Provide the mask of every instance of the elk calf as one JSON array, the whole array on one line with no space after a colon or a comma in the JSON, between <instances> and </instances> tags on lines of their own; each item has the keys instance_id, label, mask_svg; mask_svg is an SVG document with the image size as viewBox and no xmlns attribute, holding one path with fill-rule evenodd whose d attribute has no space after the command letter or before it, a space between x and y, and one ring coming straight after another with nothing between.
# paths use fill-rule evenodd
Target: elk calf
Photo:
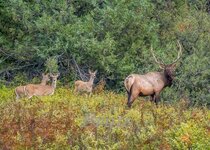
<instances>
[{"instance_id":1,"label":"elk calf","mask_svg":"<svg viewBox=\"0 0 210 150\"><path fill-rule=\"evenodd\" d=\"M88 71L90 75L90 78L88 82L86 82L79 80L75 81L75 89L74 91L78 93L85 92L89 93L91 96L92 92L94 79L95 79L97 71L93 72L92 73L89 69Z\"/></svg>"},{"instance_id":2,"label":"elk calf","mask_svg":"<svg viewBox=\"0 0 210 150\"><path fill-rule=\"evenodd\" d=\"M174 78L174 74L176 63L180 57L182 50L181 44L180 44L178 40L179 50L178 55L176 60L172 63L168 65L165 64L157 60L153 52L152 47L151 50L152 54L156 63L159 64L159 65L162 70L162 72L150 72L146 74L142 75L136 74L132 74L127 77L126 78L124 81L124 85L126 89L128 95L128 99L127 103L128 107L131 107L131 105L138 96L151 96L151 101L155 101L156 105L160 99L160 93L165 87L170 86L171 86Z\"/></svg>"},{"instance_id":3,"label":"elk calf","mask_svg":"<svg viewBox=\"0 0 210 150\"><path fill-rule=\"evenodd\" d=\"M15 88L16 99L18 99L22 97L26 96L25 90L26 86L27 85L23 86L19 86ZM42 80L40 84L36 84L39 85L46 85L49 80L50 80L49 75L50 74L46 74L46 76L43 72L42 75Z\"/></svg>"},{"instance_id":4,"label":"elk calf","mask_svg":"<svg viewBox=\"0 0 210 150\"><path fill-rule=\"evenodd\" d=\"M51 79L52 77L52 81L51 85L42 85L30 84L26 85L25 89L27 97L30 99L31 98L34 96L40 96L53 95L56 88L57 80L57 79L59 75L59 74L54 75L50 74Z\"/></svg>"}]
</instances>

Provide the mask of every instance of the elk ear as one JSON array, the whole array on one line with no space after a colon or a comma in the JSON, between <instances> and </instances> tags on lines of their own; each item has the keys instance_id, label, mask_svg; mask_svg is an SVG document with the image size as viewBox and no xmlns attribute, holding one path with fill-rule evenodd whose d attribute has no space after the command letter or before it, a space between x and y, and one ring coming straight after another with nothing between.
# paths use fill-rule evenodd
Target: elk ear
<instances>
[{"instance_id":1,"label":"elk ear","mask_svg":"<svg viewBox=\"0 0 210 150\"><path fill-rule=\"evenodd\" d=\"M49 76L49 73L44 74L46 73L42 73L43 78L44 77Z\"/></svg>"},{"instance_id":2,"label":"elk ear","mask_svg":"<svg viewBox=\"0 0 210 150\"><path fill-rule=\"evenodd\" d=\"M60 72L58 72L56 76L58 76L56 77L60 76Z\"/></svg>"},{"instance_id":3,"label":"elk ear","mask_svg":"<svg viewBox=\"0 0 210 150\"><path fill-rule=\"evenodd\" d=\"M97 70L95 70L94 74L98 73L97 72Z\"/></svg>"},{"instance_id":4,"label":"elk ear","mask_svg":"<svg viewBox=\"0 0 210 150\"><path fill-rule=\"evenodd\" d=\"M90 69L88 69L89 74L91 74L92 73Z\"/></svg>"}]
</instances>

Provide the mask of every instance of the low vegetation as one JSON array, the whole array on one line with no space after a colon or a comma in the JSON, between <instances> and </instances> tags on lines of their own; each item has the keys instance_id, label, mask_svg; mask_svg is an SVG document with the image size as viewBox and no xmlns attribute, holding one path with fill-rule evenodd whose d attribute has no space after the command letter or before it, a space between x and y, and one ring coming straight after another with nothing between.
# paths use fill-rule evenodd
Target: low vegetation
<instances>
[{"instance_id":1,"label":"low vegetation","mask_svg":"<svg viewBox=\"0 0 210 150\"><path fill-rule=\"evenodd\" d=\"M188 106L188 101L182 99L176 104L171 104L163 103L157 106L149 101L140 98L138 102L137 100L130 109L126 105L126 94L118 94L111 92L103 91L100 86L91 97L84 95L75 95L71 89L62 88L58 88L53 96L39 97L34 97L29 100L27 99L15 100L14 89L2 88L0 92L0 149L52 149L163 149L167 150L174 149L209 149L210 145L210 110L205 107L193 108Z\"/></svg>"},{"instance_id":2,"label":"low vegetation","mask_svg":"<svg viewBox=\"0 0 210 150\"><path fill-rule=\"evenodd\" d=\"M150 50L152 45L157 59L166 64L171 63L177 56L177 48L176 41L179 40L183 48L182 54L175 73L176 78L172 87L165 90L161 97L170 102L174 102L182 97L190 100L191 104L200 106L206 104L210 105L210 83L209 79L210 73L210 16L210 4L209 0L52 0L48 1L34 0L1 0L0 6L0 84L14 86L31 83L35 77L39 78L41 73L45 72L60 73L59 82L64 86L71 81L71 85L77 80L87 81L89 78L87 69L98 70L95 81L96 83L103 79L106 81L106 88L118 92L124 90L123 82L126 76L133 73L142 74L159 70Z\"/></svg>"}]
</instances>

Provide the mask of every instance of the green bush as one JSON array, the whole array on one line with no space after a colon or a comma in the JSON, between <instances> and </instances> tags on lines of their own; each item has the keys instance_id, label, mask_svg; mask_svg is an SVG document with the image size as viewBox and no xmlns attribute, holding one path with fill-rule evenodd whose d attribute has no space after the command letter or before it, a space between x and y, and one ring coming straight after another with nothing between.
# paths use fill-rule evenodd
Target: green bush
<instances>
[{"instance_id":1,"label":"green bush","mask_svg":"<svg viewBox=\"0 0 210 150\"><path fill-rule=\"evenodd\" d=\"M71 89L57 88L53 96L34 97L31 99L21 99L15 102L12 96L13 89L4 88L0 90L0 97L1 101L0 106L0 149L88 149L174 149L209 149L210 131L209 121L210 117L210 111L205 107L192 107L188 108L188 104L186 100L182 100L174 105L164 104L157 106L149 101L141 100L135 102L131 109L127 109L125 95L105 91L98 94L93 94L90 98L83 95L76 95Z\"/></svg>"},{"instance_id":2,"label":"green bush","mask_svg":"<svg viewBox=\"0 0 210 150\"><path fill-rule=\"evenodd\" d=\"M180 61L177 66L176 78L174 86L163 93L163 100L173 102L179 97L184 97L190 100L194 104L204 105L209 103L209 77L210 73L209 68L209 62L210 36L209 31L210 25L209 12L208 14L209 3L205 0L184 1L180 0L169 1L163 0L156 1L150 0L135 0L131 1L119 0L91 0L87 2L83 0L75 1L43 1L9 0L0 2L0 51L0 79L10 81L20 73L25 73L27 77L32 78L45 70L45 63L47 60L47 71L58 71L62 74L61 78L63 84L79 79L78 72L86 73L88 69L98 70L97 78L96 82L103 78L105 79L107 88L117 91L124 91L123 82L124 78L131 73L138 73L142 74L159 69L155 63L149 50L151 45L153 45L157 57L169 64L175 58L177 53L176 40L179 39L183 46L183 54ZM57 62L52 62L50 58L56 58Z\"/></svg>"}]
</instances>

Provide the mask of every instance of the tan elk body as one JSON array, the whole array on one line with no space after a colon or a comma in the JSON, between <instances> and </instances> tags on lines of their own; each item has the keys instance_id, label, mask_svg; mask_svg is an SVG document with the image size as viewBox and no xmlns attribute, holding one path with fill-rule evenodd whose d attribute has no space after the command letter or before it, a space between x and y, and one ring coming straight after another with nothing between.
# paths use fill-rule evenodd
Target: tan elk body
<instances>
[{"instance_id":1,"label":"tan elk body","mask_svg":"<svg viewBox=\"0 0 210 150\"><path fill-rule=\"evenodd\" d=\"M18 99L22 97L26 96L26 90L25 92L26 85L24 86L19 86L15 88L16 99ZM50 80L49 75L50 74L46 74L46 76L43 72L42 75L42 80L40 84L36 84L39 85L46 85L49 80Z\"/></svg>"},{"instance_id":2,"label":"tan elk body","mask_svg":"<svg viewBox=\"0 0 210 150\"><path fill-rule=\"evenodd\" d=\"M54 75L51 74L50 77L52 78L52 82L51 85L44 85L30 84L26 85L25 89L27 97L30 98L34 96L40 96L53 95L56 88L57 80L57 79L59 75L60 74Z\"/></svg>"},{"instance_id":3,"label":"tan elk body","mask_svg":"<svg viewBox=\"0 0 210 150\"><path fill-rule=\"evenodd\" d=\"M75 81L75 87L74 91L79 93L84 92L91 94L93 89L93 83L96 76L97 71L93 72L92 73L89 69L90 78L88 82L86 82L79 80Z\"/></svg>"},{"instance_id":4,"label":"tan elk body","mask_svg":"<svg viewBox=\"0 0 210 150\"><path fill-rule=\"evenodd\" d=\"M156 62L156 64L157 62L162 70L163 68L163 71L159 72L150 72L146 74L142 75L136 74L132 74L127 77L126 78L124 81L124 85L128 94L128 99L127 104L130 108L131 106L131 105L138 96L151 96L151 100L156 102L155 103L157 104L160 99L160 93L165 87L173 85L172 84L172 82L174 78L174 73L176 64L175 64L180 57L180 56L182 49L182 48L179 42L178 43L179 47L179 51L177 59L172 63L168 65L162 63L157 60L153 52L152 47L151 49L153 56Z\"/></svg>"}]
</instances>

